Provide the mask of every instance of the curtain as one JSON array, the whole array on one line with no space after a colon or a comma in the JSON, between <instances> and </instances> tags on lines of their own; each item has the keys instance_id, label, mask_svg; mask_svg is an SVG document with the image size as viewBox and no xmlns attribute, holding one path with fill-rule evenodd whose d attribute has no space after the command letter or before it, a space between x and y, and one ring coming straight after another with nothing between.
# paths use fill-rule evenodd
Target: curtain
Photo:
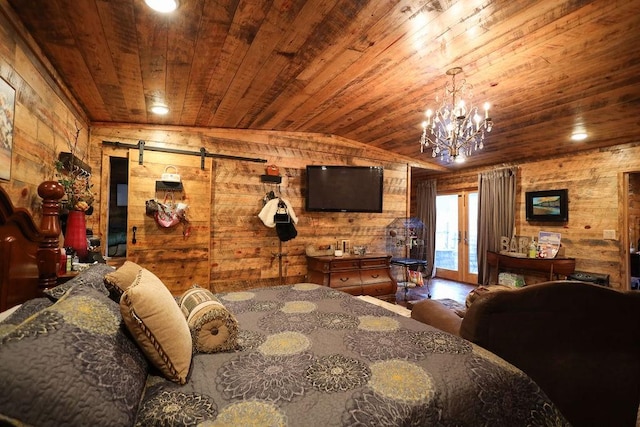
<instances>
[{"instance_id":1,"label":"curtain","mask_svg":"<svg viewBox=\"0 0 640 427\"><path fill-rule=\"evenodd\" d=\"M517 167L490 171L479 174L478 190L479 188L478 201L478 283L485 285L489 283L490 276L485 252L499 250L501 236L512 237L515 224L516 189Z\"/></svg>"},{"instance_id":2,"label":"curtain","mask_svg":"<svg viewBox=\"0 0 640 427\"><path fill-rule=\"evenodd\" d=\"M417 188L416 206L417 208L417 217L424 225L423 230L424 252L423 259L427 261L427 266L426 271L428 277L432 277L435 273L434 263L435 261L435 245L436 223L436 180L429 180L418 183Z\"/></svg>"}]
</instances>

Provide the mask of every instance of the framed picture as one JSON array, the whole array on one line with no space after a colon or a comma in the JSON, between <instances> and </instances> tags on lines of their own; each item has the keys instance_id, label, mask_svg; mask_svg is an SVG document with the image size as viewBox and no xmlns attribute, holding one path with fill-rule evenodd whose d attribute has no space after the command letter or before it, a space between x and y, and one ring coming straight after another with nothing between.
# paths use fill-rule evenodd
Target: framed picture
<instances>
[{"instance_id":1,"label":"framed picture","mask_svg":"<svg viewBox=\"0 0 640 427\"><path fill-rule=\"evenodd\" d=\"M568 189L562 189L560 190L553 190L530 192L525 192L526 220L529 221L568 222Z\"/></svg>"},{"instance_id":2,"label":"framed picture","mask_svg":"<svg viewBox=\"0 0 640 427\"><path fill-rule=\"evenodd\" d=\"M13 132L15 104L15 89L0 77L0 180L10 180L11 176L12 151L13 143Z\"/></svg>"},{"instance_id":3,"label":"framed picture","mask_svg":"<svg viewBox=\"0 0 640 427\"><path fill-rule=\"evenodd\" d=\"M342 248L343 252L345 255L350 253L350 241L348 240L342 240Z\"/></svg>"}]
</instances>

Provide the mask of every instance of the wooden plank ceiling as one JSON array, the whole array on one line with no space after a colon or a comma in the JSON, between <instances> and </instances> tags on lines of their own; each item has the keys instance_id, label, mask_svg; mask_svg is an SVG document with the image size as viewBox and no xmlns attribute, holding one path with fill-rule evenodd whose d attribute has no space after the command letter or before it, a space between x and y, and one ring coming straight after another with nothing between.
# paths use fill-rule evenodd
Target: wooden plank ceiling
<instances>
[{"instance_id":1,"label":"wooden plank ceiling","mask_svg":"<svg viewBox=\"0 0 640 427\"><path fill-rule=\"evenodd\" d=\"M407 156L425 168L446 166L447 171L528 160L584 149L640 141L640 0L579 0L535 1L513 0L181 0L176 12L166 15L154 12L141 0L2 0L12 8L93 122L148 123L193 126L329 133L388 150L391 156ZM473 85L474 103L491 102L494 125L482 152L474 153L463 165L447 164L420 151L419 140L425 108L434 107L448 81L447 68L463 67L462 78ZM168 104L171 113L161 118L148 112L156 101ZM571 142L571 132L582 125L590 136L583 142Z\"/></svg>"}]
</instances>

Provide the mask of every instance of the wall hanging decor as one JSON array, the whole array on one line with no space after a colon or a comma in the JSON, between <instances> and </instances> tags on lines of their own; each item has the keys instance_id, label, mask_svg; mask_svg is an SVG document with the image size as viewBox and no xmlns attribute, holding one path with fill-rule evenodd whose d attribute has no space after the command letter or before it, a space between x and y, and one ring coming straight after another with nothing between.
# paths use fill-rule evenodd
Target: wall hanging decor
<instances>
[{"instance_id":1,"label":"wall hanging decor","mask_svg":"<svg viewBox=\"0 0 640 427\"><path fill-rule=\"evenodd\" d=\"M168 165L164 170L161 176L160 180L156 181L156 191L183 191L183 184L180 176L176 167L172 165ZM173 172L169 172L172 167Z\"/></svg>"},{"instance_id":2,"label":"wall hanging decor","mask_svg":"<svg viewBox=\"0 0 640 427\"><path fill-rule=\"evenodd\" d=\"M164 228L171 228L176 226L181 223L186 224L189 222L186 216L186 212L188 205L182 202L176 203L174 201L172 192L167 192L164 201L160 202L157 200L147 200L145 208L147 215L152 216L158 225Z\"/></svg>"},{"instance_id":3,"label":"wall hanging decor","mask_svg":"<svg viewBox=\"0 0 640 427\"><path fill-rule=\"evenodd\" d=\"M559 189L557 190L533 191L525 192L525 199L526 221L555 222L567 222L569 213L568 204L568 189Z\"/></svg>"},{"instance_id":4,"label":"wall hanging decor","mask_svg":"<svg viewBox=\"0 0 640 427\"><path fill-rule=\"evenodd\" d=\"M297 231L293 222L289 214L287 205L280 198L279 200L277 210L274 216L274 220L276 231L280 241L287 241L292 239L297 236Z\"/></svg>"},{"instance_id":5,"label":"wall hanging decor","mask_svg":"<svg viewBox=\"0 0 640 427\"><path fill-rule=\"evenodd\" d=\"M168 165L165 169L161 176L161 180L165 183L180 183L181 181L181 177L178 173L178 171L176 167L172 165ZM174 172L169 172L167 171L171 168L172 168Z\"/></svg>"},{"instance_id":6,"label":"wall hanging decor","mask_svg":"<svg viewBox=\"0 0 640 427\"><path fill-rule=\"evenodd\" d=\"M267 176L280 176L280 172L278 166L274 165L276 164L272 164L267 166L265 171Z\"/></svg>"},{"instance_id":7,"label":"wall hanging decor","mask_svg":"<svg viewBox=\"0 0 640 427\"><path fill-rule=\"evenodd\" d=\"M15 89L7 83L4 79L0 78L0 180L10 180L11 176L12 151L13 141L14 113L15 109Z\"/></svg>"},{"instance_id":8,"label":"wall hanging decor","mask_svg":"<svg viewBox=\"0 0 640 427\"><path fill-rule=\"evenodd\" d=\"M282 244L296 237L298 233L294 225L299 221L289 201L280 197L276 197L270 198L268 194L266 199L268 199L259 213L258 216L267 227L271 228L275 228L278 238L278 252L273 254L273 259L277 258L279 267L279 283L284 285L283 276L283 257L288 255L282 252Z\"/></svg>"}]
</instances>

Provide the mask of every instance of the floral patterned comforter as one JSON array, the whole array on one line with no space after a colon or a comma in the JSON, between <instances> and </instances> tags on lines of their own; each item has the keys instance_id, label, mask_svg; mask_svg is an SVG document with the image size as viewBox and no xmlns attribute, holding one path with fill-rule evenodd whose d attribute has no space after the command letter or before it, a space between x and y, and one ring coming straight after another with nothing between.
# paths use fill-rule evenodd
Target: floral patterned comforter
<instances>
[{"instance_id":1,"label":"floral patterned comforter","mask_svg":"<svg viewBox=\"0 0 640 427\"><path fill-rule=\"evenodd\" d=\"M482 426L559 426L568 425L562 416L535 383L519 370L496 356L462 339L332 289L314 284L297 284L216 295L237 318L240 330L238 351L194 356L188 383L182 387L153 374L148 377L145 394L138 413L137 425L320 426L396 426L403 425Z\"/></svg>"}]
</instances>

